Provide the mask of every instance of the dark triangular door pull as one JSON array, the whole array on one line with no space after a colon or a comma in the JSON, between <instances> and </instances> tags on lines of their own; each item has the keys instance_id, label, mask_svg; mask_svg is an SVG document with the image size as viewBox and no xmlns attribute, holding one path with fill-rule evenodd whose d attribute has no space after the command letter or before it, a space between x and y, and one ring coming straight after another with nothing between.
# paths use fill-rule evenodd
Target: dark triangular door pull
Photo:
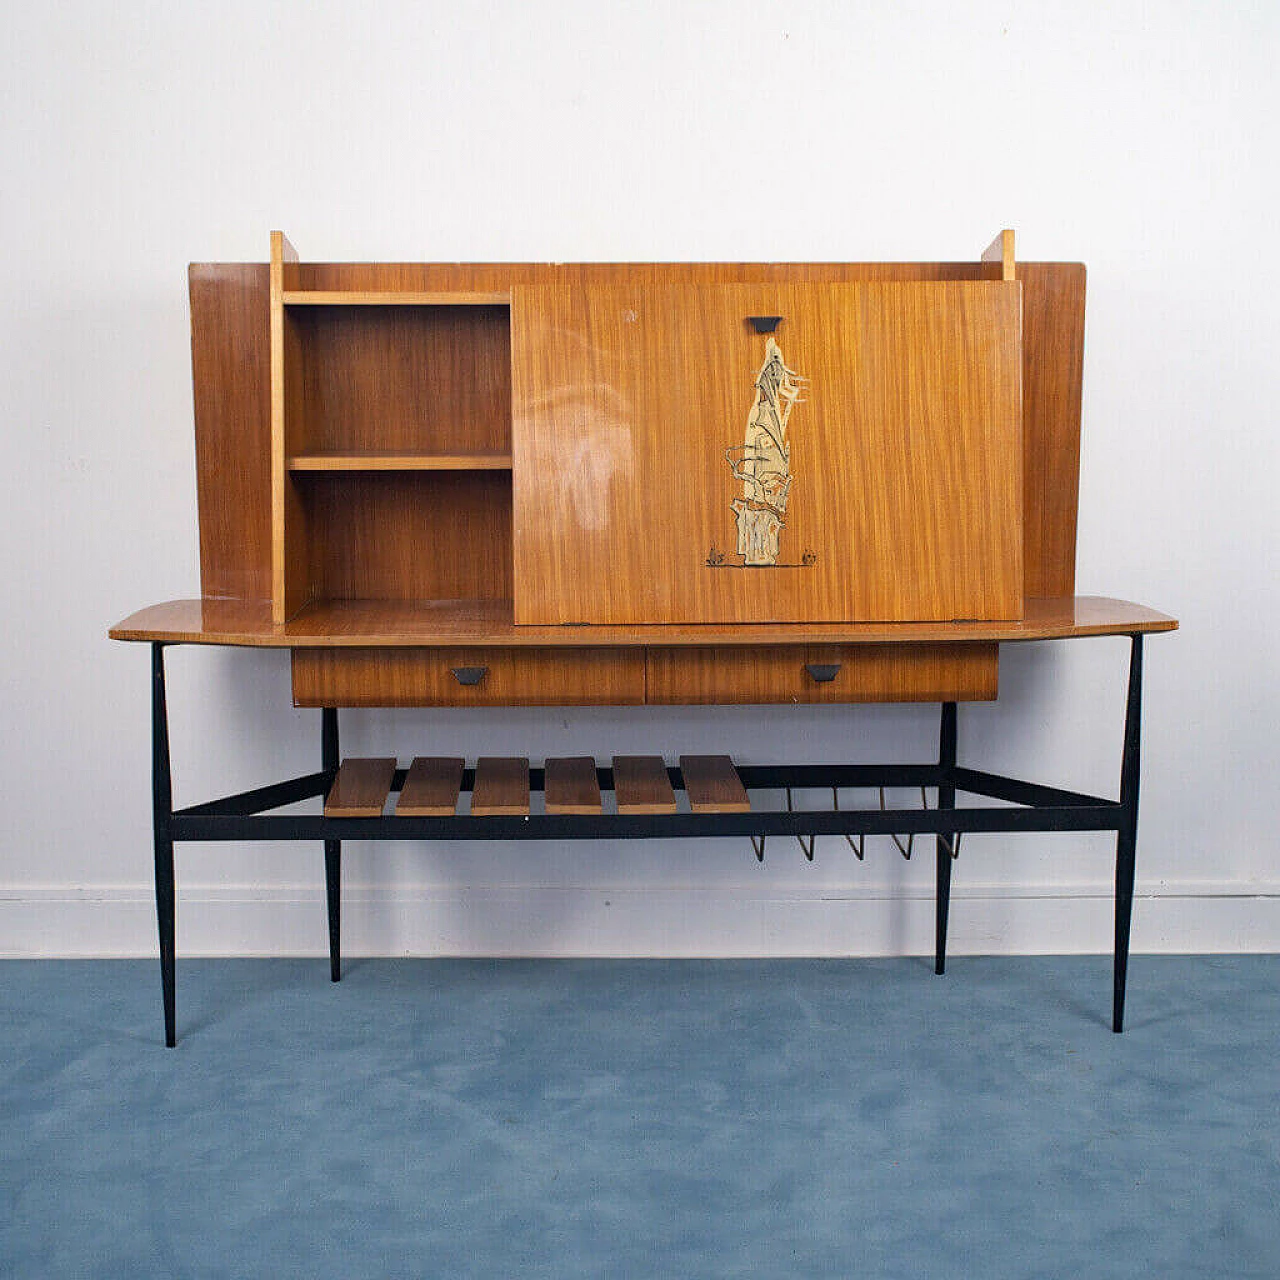
<instances>
[{"instance_id":1,"label":"dark triangular door pull","mask_svg":"<svg viewBox=\"0 0 1280 1280\"><path fill-rule=\"evenodd\" d=\"M807 663L805 668L816 683L828 683L835 679L841 668L841 664L837 663L833 664Z\"/></svg>"}]
</instances>

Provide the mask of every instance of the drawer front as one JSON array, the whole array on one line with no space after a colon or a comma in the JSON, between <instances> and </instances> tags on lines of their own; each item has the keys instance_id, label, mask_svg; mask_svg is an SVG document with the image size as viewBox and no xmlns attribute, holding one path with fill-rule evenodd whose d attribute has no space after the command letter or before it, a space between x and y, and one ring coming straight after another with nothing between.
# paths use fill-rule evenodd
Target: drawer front
<instances>
[{"instance_id":1,"label":"drawer front","mask_svg":"<svg viewBox=\"0 0 1280 1280\"><path fill-rule=\"evenodd\" d=\"M647 701L656 704L850 703L909 701L930 702L992 700L997 694L998 644L935 644L695 648L652 648L647 652Z\"/></svg>"},{"instance_id":2,"label":"drawer front","mask_svg":"<svg viewBox=\"0 0 1280 1280\"><path fill-rule=\"evenodd\" d=\"M407 706L633 705L645 702L644 655L640 649L495 649L340 648L293 650L293 698L295 706L392 707Z\"/></svg>"}]
</instances>

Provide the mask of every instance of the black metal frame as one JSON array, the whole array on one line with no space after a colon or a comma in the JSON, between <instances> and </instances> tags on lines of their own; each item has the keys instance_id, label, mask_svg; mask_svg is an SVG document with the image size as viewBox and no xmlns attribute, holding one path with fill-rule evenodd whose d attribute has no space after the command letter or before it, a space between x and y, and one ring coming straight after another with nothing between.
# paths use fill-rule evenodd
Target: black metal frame
<instances>
[{"instance_id":1,"label":"black metal frame","mask_svg":"<svg viewBox=\"0 0 1280 1280\"><path fill-rule=\"evenodd\" d=\"M324 843L331 981L340 980L340 869L342 840L505 840L748 837L761 860L770 836L795 837L809 859L818 835L935 835L936 867L935 973L944 973L952 865L964 833L1001 832L1114 831L1117 835L1113 1012L1112 1030L1122 1031L1134 880L1140 767L1142 634L1132 634L1119 801L1114 801L957 765L957 706L942 703L937 763L916 764L739 766L737 771L747 791L786 790L788 809L716 814L467 816L346 818L271 813L276 808L328 794L340 760L337 709L322 709L322 770L174 811L162 642L152 642L153 798L156 897L167 1047L175 1045L175 902L174 843L181 841L318 841ZM938 800L935 809L838 809L839 788L936 788ZM833 809L805 810L792 808L791 789L831 789ZM957 792L1016 806L956 808ZM599 768L601 791L613 789L612 769ZM530 769L531 791L543 789L543 770ZM679 768L668 769L673 788L684 788ZM465 792L474 786L474 770L466 769L461 784ZM407 771L398 769L391 789L401 789Z\"/></svg>"}]
</instances>

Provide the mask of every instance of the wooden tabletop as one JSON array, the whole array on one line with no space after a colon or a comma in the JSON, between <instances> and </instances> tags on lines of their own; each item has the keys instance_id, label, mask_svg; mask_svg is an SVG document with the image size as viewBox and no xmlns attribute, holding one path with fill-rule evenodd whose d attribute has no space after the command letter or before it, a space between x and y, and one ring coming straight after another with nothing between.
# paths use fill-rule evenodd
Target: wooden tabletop
<instances>
[{"instance_id":1,"label":"wooden tabletop","mask_svg":"<svg viewBox=\"0 0 1280 1280\"><path fill-rule=\"evenodd\" d=\"M270 603L191 598L152 605L120 621L108 634L115 640L283 648L385 647L597 647L903 643L953 641L1012 642L1175 630L1177 620L1136 603L1101 597L1027 599L1021 621L612 626L515 626L511 601L463 600L416 602L357 600L311 604L285 625L272 624Z\"/></svg>"}]
</instances>

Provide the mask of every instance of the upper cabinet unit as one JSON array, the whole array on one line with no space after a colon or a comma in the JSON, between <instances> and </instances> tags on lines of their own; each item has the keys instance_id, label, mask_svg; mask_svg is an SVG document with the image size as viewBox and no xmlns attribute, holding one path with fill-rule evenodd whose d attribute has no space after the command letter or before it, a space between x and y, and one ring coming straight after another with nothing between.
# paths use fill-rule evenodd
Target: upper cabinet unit
<instances>
[{"instance_id":1,"label":"upper cabinet unit","mask_svg":"<svg viewBox=\"0 0 1280 1280\"><path fill-rule=\"evenodd\" d=\"M268 267L222 264L191 268L203 586L211 597L269 600L276 624L303 621L357 638L371 613L440 609L527 625L932 622L1021 619L1025 596L1070 594L1073 584L1084 270L1073 264L1014 264L1012 233L1002 233L979 262L874 264L347 264L302 262L277 231Z\"/></svg>"}]
</instances>

